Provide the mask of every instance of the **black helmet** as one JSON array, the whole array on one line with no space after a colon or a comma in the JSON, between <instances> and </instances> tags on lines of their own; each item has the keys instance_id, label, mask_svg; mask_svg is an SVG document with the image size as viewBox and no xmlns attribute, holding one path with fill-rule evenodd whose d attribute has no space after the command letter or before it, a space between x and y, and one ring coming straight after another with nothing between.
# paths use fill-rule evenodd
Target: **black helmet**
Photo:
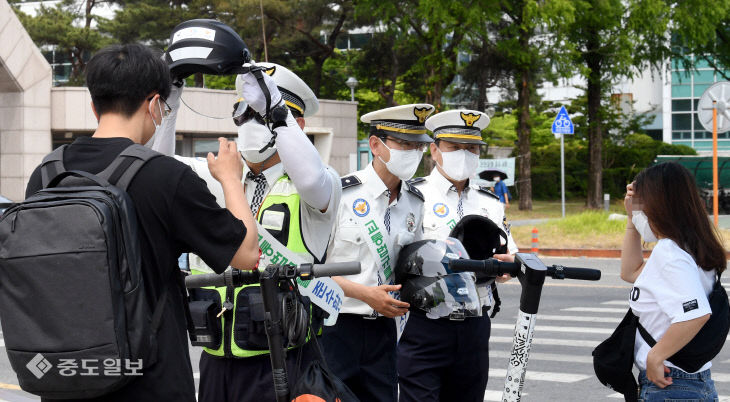
<instances>
[{"instance_id":1,"label":"black helmet","mask_svg":"<svg viewBox=\"0 0 730 402\"><path fill-rule=\"evenodd\" d=\"M196 19L183 22L175 27L171 34L169 46L163 57L170 67L172 78L182 79L194 73L202 73L215 75L242 74L242 65L251 61L250 53L246 45L239 35L230 27L218 21L210 19Z\"/></svg>"},{"instance_id":2,"label":"black helmet","mask_svg":"<svg viewBox=\"0 0 730 402\"><path fill-rule=\"evenodd\" d=\"M400 252L395 271L395 283L403 285L400 292L401 300L411 303L411 307L420 309L426 312L429 318L447 317L455 319L481 315L481 305L476 287L474 273L464 272L455 273L450 270L449 263L450 259L469 258L466 251L458 240L451 238L444 240L425 240L414 242L403 248Z\"/></svg>"},{"instance_id":3,"label":"black helmet","mask_svg":"<svg viewBox=\"0 0 730 402\"><path fill-rule=\"evenodd\" d=\"M490 258L495 254L502 254L507 252L507 248L508 236L495 222L488 218L478 215L467 215L460 220L451 231L449 236L459 240L468 253L470 258L481 260Z\"/></svg>"}]
</instances>

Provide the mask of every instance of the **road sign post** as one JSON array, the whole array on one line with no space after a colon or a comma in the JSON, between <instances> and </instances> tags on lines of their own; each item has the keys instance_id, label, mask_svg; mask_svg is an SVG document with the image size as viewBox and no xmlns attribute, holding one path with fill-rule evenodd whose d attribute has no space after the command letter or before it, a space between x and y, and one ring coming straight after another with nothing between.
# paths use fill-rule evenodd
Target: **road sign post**
<instances>
[{"instance_id":1,"label":"road sign post","mask_svg":"<svg viewBox=\"0 0 730 402\"><path fill-rule=\"evenodd\" d=\"M713 144L713 217L715 226L718 226L719 217L718 198L719 197L718 190L719 185L718 180L718 162L717 157L718 149L718 144L717 140L718 134L730 130L730 82L717 82L708 88L701 96L698 102L698 108L697 116L699 121L706 130L712 132Z\"/></svg>"},{"instance_id":2,"label":"road sign post","mask_svg":"<svg viewBox=\"0 0 730 402\"><path fill-rule=\"evenodd\" d=\"M564 139L564 134L574 134L574 126L564 106L562 106L552 125L552 133L555 135L560 135L561 145L561 201L562 217L565 217L565 184Z\"/></svg>"}]
</instances>

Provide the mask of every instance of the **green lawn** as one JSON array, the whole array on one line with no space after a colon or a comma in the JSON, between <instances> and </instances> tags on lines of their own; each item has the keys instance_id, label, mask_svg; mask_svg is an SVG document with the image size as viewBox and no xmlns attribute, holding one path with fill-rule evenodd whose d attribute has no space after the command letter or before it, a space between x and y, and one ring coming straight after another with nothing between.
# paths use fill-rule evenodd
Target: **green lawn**
<instances>
[{"instance_id":1,"label":"green lawn","mask_svg":"<svg viewBox=\"0 0 730 402\"><path fill-rule=\"evenodd\" d=\"M506 212L508 219L512 221L517 220L548 218L556 218L561 217L561 204L560 200L554 201L533 201L533 209L530 211L523 211L519 210L519 200L514 200L507 209ZM587 210L584 199L575 199L571 200L566 200L566 215L578 213ZM612 200L610 207L610 212L625 214L623 206L623 199L618 200Z\"/></svg>"},{"instance_id":2,"label":"green lawn","mask_svg":"<svg viewBox=\"0 0 730 402\"><path fill-rule=\"evenodd\" d=\"M546 222L530 225L512 227L512 236L520 249L527 249L531 248L532 230L534 226L538 228L539 248L571 248L604 249L620 249L625 231L626 221L622 220L609 221L608 217L610 213L618 213L625 214L621 200L612 204L609 212L601 210L589 210L585 208L583 202L574 201L566 204L566 218L561 218L560 202L537 201L533 203L533 212L508 209L507 214L510 221L529 219L549 218ZM726 249L730 248L730 230L721 229L720 234ZM645 249L651 249L654 244L645 244Z\"/></svg>"}]
</instances>

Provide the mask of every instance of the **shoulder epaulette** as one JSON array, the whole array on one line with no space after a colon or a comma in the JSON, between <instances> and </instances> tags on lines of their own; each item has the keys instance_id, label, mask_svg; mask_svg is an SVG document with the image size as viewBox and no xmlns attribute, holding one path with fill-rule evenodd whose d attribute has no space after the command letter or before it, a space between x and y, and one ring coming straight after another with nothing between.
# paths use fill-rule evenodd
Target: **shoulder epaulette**
<instances>
[{"instance_id":1,"label":"shoulder epaulette","mask_svg":"<svg viewBox=\"0 0 730 402\"><path fill-rule=\"evenodd\" d=\"M341 181L342 189L344 189L362 184L361 180L355 175L349 175L351 176L346 176L341 178Z\"/></svg>"},{"instance_id":2,"label":"shoulder epaulette","mask_svg":"<svg viewBox=\"0 0 730 402\"><path fill-rule=\"evenodd\" d=\"M418 178L413 178L409 180L407 180L407 183L412 185L421 183L426 181L426 178L424 177L416 177Z\"/></svg>"},{"instance_id":3,"label":"shoulder epaulette","mask_svg":"<svg viewBox=\"0 0 730 402\"><path fill-rule=\"evenodd\" d=\"M424 196L421 191L416 188L410 181L406 181L405 183L407 190L408 191L417 197L422 201L426 201L425 200Z\"/></svg>"},{"instance_id":4,"label":"shoulder epaulette","mask_svg":"<svg viewBox=\"0 0 730 402\"><path fill-rule=\"evenodd\" d=\"M498 200L500 199L498 195L497 195L486 187L482 186L479 186L478 191L479 191L488 195Z\"/></svg>"}]
</instances>

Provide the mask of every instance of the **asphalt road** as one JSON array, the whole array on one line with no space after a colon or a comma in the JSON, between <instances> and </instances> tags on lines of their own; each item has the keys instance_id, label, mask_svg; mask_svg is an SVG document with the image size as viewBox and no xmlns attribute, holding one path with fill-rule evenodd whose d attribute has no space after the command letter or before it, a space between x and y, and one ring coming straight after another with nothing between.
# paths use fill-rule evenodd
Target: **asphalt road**
<instances>
[{"instance_id":1,"label":"asphalt road","mask_svg":"<svg viewBox=\"0 0 730 402\"><path fill-rule=\"evenodd\" d=\"M602 386L594 377L592 365L591 352L596 345L609 336L624 314L628 306L628 294L631 287L619 278L619 261L615 259L546 258L542 259L547 264L561 264L566 266L596 268L602 270L602 279L597 282L547 279L543 291L528 366L522 401L620 401L623 397ZM500 295L502 299L502 310L493 320L490 344L490 376L485 401L500 400L519 303L520 287L515 279L500 286ZM39 399L19 390L15 376L4 353L0 353L0 400L19 402ZM721 401L730 401L730 349L726 346L719 356L714 359L712 373ZM197 383L199 348L190 348ZM726 288L730 288L730 280L724 281Z\"/></svg>"}]
</instances>

